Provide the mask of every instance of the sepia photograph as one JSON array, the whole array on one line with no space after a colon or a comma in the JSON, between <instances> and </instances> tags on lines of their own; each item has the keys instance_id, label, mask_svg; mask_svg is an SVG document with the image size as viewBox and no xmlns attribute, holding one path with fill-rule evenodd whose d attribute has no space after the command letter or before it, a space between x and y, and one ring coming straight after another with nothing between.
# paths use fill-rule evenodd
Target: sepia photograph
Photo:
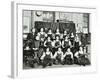
<instances>
[{"instance_id":1,"label":"sepia photograph","mask_svg":"<svg viewBox=\"0 0 100 80\"><path fill-rule=\"evenodd\" d=\"M90 13L74 12L68 12L56 11L30 10L22 10L22 34L23 50L23 69L27 69L48 68L55 68L79 67L86 67L91 65L91 40L90 21Z\"/></svg>"}]
</instances>

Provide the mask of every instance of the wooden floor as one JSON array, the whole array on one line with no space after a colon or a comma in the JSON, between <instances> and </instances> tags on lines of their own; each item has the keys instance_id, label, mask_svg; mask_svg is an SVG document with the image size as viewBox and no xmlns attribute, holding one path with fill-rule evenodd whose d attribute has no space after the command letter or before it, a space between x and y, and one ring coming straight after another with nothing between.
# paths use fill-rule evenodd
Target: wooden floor
<instances>
[{"instance_id":1,"label":"wooden floor","mask_svg":"<svg viewBox=\"0 0 100 80\"><path fill-rule=\"evenodd\" d=\"M46 68L60 68L73 67L84 67L89 66L91 65L82 66L74 64L72 65L54 65L45 67ZM23 69L42 69L43 67L41 66L37 66L34 68L27 66L25 66L24 64Z\"/></svg>"}]
</instances>

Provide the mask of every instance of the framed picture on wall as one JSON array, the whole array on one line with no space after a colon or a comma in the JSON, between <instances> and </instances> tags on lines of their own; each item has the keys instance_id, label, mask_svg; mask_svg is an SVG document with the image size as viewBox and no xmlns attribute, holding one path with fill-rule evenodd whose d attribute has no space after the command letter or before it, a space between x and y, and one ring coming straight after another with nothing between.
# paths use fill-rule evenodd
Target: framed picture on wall
<instances>
[{"instance_id":1,"label":"framed picture on wall","mask_svg":"<svg viewBox=\"0 0 100 80\"><path fill-rule=\"evenodd\" d=\"M24 77L47 76L51 75L50 76L62 74L66 75L69 74L95 72L96 72L96 56L95 47L92 46L96 46L95 43L95 34L94 30L96 29L96 8L80 7L69 6L49 5L39 5L30 3L26 3L12 2L12 52L11 56L12 60L12 65L11 76L14 78L20 77ZM89 44L87 41L87 37L90 42ZM84 36L89 35L86 37Z\"/></svg>"}]
</instances>

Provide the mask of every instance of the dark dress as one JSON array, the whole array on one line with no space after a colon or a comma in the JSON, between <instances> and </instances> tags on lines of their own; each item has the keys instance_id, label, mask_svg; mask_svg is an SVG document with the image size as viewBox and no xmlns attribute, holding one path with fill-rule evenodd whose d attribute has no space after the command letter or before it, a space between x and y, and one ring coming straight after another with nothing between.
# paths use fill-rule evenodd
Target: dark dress
<instances>
[{"instance_id":1,"label":"dark dress","mask_svg":"<svg viewBox=\"0 0 100 80\"><path fill-rule=\"evenodd\" d=\"M79 51L79 46L80 48L79 44L80 43L75 41L74 48L74 53L78 51Z\"/></svg>"},{"instance_id":2,"label":"dark dress","mask_svg":"<svg viewBox=\"0 0 100 80\"><path fill-rule=\"evenodd\" d=\"M58 47L56 48L60 47L60 41L56 41L55 43L55 47Z\"/></svg>"},{"instance_id":3,"label":"dark dress","mask_svg":"<svg viewBox=\"0 0 100 80\"><path fill-rule=\"evenodd\" d=\"M79 54L79 60L78 58L79 64L79 65L83 65L83 66L91 64L90 63L90 62L88 58L85 58L85 54Z\"/></svg>"},{"instance_id":4,"label":"dark dress","mask_svg":"<svg viewBox=\"0 0 100 80\"><path fill-rule=\"evenodd\" d=\"M50 41L46 41L46 47L51 48L52 48L52 42Z\"/></svg>"},{"instance_id":5,"label":"dark dress","mask_svg":"<svg viewBox=\"0 0 100 80\"><path fill-rule=\"evenodd\" d=\"M49 35L47 36L51 38L52 41L53 39L53 34L48 34L50 33L46 34Z\"/></svg>"},{"instance_id":6,"label":"dark dress","mask_svg":"<svg viewBox=\"0 0 100 80\"><path fill-rule=\"evenodd\" d=\"M57 54L55 62L57 64L63 64L62 59L61 61L62 54L58 53Z\"/></svg>"},{"instance_id":7,"label":"dark dress","mask_svg":"<svg viewBox=\"0 0 100 80\"><path fill-rule=\"evenodd\" d=\"M33 33L29 33L27 37L27 40L31 40L30 39L34 40L36 36L36 33L32 34Z\"/></svg>"},{"instance_id":8,"label":"dark dress","mask_svg":"<svg viewBox=\"0 0 100 80\"><path fill-rule=\"evenodd\" d=\"M31 49L32 47L33 46L36 35L36 34L29 33L27 37L27 41L25 43L24 47L27 46L29 46Z\"/></svg>"},{"instance_id":9,"label":"dark dress","mask_svg":"<svg viewBox=\"0 0 100 80\"><path fill-rule=\"evenodd\" d=\"M61 48L60 41L56 41L55 44L55 51L57 51L60 46Z\"/></svg>"},{"instance_id":10,"label":"dark dress","mask_svg":"<svg viewBox=\"0 0 100 80\"><path fill-rule=\"evenodd\" d=\"M50 41L46 41L46 48L47 48L51 49L49 50L52 51L52 42Z\"/></svg>"},{"instance_id":11,"label":"dark dress","mask_svg":"<svg viewBox=\"0 0 100 80\"><path fill-rule=\"evenodd\" d=\"M67 35L68 34L64 34L63 36L64 40L65 38Z\"/></svg>"},{"instance_id":12,"label":"dark dress","mask_svg":"<svg viewBox=\"0 0 100 80\"><path fill-rule=\"evenodd\" d=\"M35 59L39 65L39 55L40 45L40 41L38 40L34 40L34 42L32 46L32 48L36 48L34 49L33 49L35 57Z\"/></svg>"},{"instance_id":13,"label":"dark dress","mask_svg":"<svg viewBox=\"0 0 100 80\"><path fill-rule=\"evenodd\" d=\"M23 50L23 63L28 64L29 64L29 60L28 59L29 57L33 57L33 59L35 55L34 54L33 50L29 49L30 50Z\"/></svg>"},{"instance_id":14,"label":"dark dress","mask_svg":"<svg viewBox=\"0 0 100 80\"><path fill-rule=\"evenodd\" d=\"M65 53L70 46L69 43L69 41L64 41L64 45L62 46L64 46L63 50L64 50Z\"/></svg>"},{"instance_id":15,"label":"dark dress","mask_svg":"<svg viewBox=\"0 0 100 80\"><path fill-rule=\"evenodd\" d=\"M74 45L74 37L70 37L71 44Z\"/></svg>"},{"instance_id":16,"label":"dark dress","mask_svg":"<svg viewBox=\"0 0 100 80\"><path fill-rule=\"evenodd\" d=\"M65 56L64 60L64 64L68 64L69 65L73 64L73 59L72 59L70 54L69 54Z\"/></svg>"},{"instance_id":17,"label":"dark dress","mask_svg":"<svg viewBox=\"0 0 100 80\"><path fill-rule=\"evenodd\" d=\"M52 65L52 61L51 56L50 54L46 54L43 61L43 67L45 67L49 65L50 67Z\"/></svg>"},{"instance_id":18,"label":"dark dress","mask_svg":"<svg viewBox=\"0 0 100 80\"><path fill-rule=\"evenodd\" d=\"M43 33L42 35L40 32L40 40L43 39L44 41L45 38L45 34Z\"/></svg>"}]
</instances>

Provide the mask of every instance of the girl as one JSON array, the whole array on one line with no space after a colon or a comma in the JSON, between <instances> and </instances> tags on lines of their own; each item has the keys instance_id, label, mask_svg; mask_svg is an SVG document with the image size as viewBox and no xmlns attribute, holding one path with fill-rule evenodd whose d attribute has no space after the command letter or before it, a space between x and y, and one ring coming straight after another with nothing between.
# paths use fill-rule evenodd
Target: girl
<instances>
[{"instance_id":1,"label":"girl","mask_svg":"<svg viewBox=\"0 0 100 80\"><path fill-rule=\"evenodd\" d=\"M69 65L73 64L73 54L70 49L69 47L67 50L67 53L66 51L63 57L64 57L64 64L69 64Z\"/></svg>"},{"instance_id":2,"label":"girl","mask_svg":"<svg viewBox=\"0 0 100 80\"><path fill-rule=\"evenodd\" d=\"M77 60L77 62L79 65L83 65L84 66L88 63L90 63L88 59L87 57L86 59L86 54L84 52L82 47L80 47L78 52L76 52L75 56Z\"/></svg>"},{"instance_id":3,"label":"girl","mask_svg":"<svg viewBox=\"0 0 100 80\"><path fill-rule=\"evenodd\" d=\"M46 49L46 53L45 51L41 57L42 63L43 68L44 68L49 65L50 67L52 64L52 53L49 49L49 48Z\"/></svg>"},{"instance_id":4,"label":"girl","mask_svg":"<svg viewBox=\"0 0 100 80\"><path fill-rule=\"evenodd\" d=\"M39 33L40 35L40 40L43 41L44 41L45 37L47 36L46 33L45 33L43 28L41 28Z\"/></svg>"},{"instance_id":5,"label":"girl","mask_svg":"<svg viewBox=\"0 0 100 80\"><path fill-rule=\"evenodd\" d=\"M68 37L67 31L65 29L63 36L64 40L66 36Z\"/></svg>"},{"instance_id":6,"label":"girl","mask_svg":"<svg viewBox=\"0 0 100 80\"><path fill-rule=\"evenodd\" d=\"M81 42L78 37L79 36L76 36L74 44L74 51L72 52L77 53L75 52L79 51L79 47L81 46Z\"/></svg>"},{"instance_id":7,"label":"girl","mask_svg":"<svg viewBox=\"0 0 100 80\"><path fill-rule=\"evenodd\" d=\"M54 58L54 64L63 64L63 53L61 49L62 48L58 48L58 51L56 51L53 58Z\"/></svg>"},{"instance_id":8,"label":"girl","mask_svg":"<svg viewBox=\"0 0 100 80\"><path fill-rule=\"evenodd\" d=\"M58 36L57 35L55 42L54 40L54 45L56 52L60 46L61 48L61 41L60 41Z\"/></svg>"},{"instance_id":9,"label":"girl","mask_svg":"<svg viewBox=\"0 0 100 80\"><path fill-rule=\"evenodd\" d=\"M59 29L57 29L55 35L56 38L58 36L60 39L60 33Z\"/></svg>"},{"instance_id":10,"label":"girl","mask_svg":"<svg viewBox=\"0 0 100 80\"><path fill-rule=\"evenodd\" d=\"M32 32L28 34L27 39L30 40L28 39L34 40L36 36L36 32L35 28L32 28Z\"/></svg>"},{"instance_id":11,"label":"girl","mask_svg":"<svg viewBox=\"0 0 100 80\"><path fill-rule=\"evenodd\" d=\"M35 40L34 41L32 49L33 49L34 53L34 63L40 64L38 63L40 63L39 58L41 54L39 53L40 47L40 40L38 35L37 35Z\"/></svg>"},{"instance_id":12,"label":"girl","mask_svg":"<svg viewBox=\"0 0 100 80\"><path fill-rule=\"evenodd\" d=\"M74 41L74 35L75 34L71 33L70 40L73 47Z\"/></svg>"},{"instance_id":13,"label":"girl","mask_svg":"<svg viewBox=\"0 0 100 80\"><path fill-rule=\"evenodd\" d=\"M66 35L65 40L62 41L62 47L64 52L66 52L67 49L71 46L71 42L69 41L67 36Z\"/></svg>"},{"instance_id":14,"label":"girl","mask_svg":"<svg viewBox=\"0 0 100 80\"><path fill-rule=\"evenodd\" d=\"M40 38L40 47L43 48L44 48L44 42L46 35L47 37L46 33L45 33L43 28L41 28L39 34L38 34Z\"/></svg>"},{"instance_id":15,"label":"girl","mask_svg":"<svg viewBox=\"0 0 100 80\"><path fill-rule=\"evenodd\" d=\"M51 49L49 50L52 50L52 42L50 37L49 36L45 42L44 41L44 45L47 49L47 47Z\"/></svg>"},{"instance_id":16,"label":"girl","mask_svg":"<svg viewBox=\"0 0 100 80\"><path fill-rule=\"evenodd\" d=\"M47 36L51 38L52 41L53 37L53 34L51 29L50 28L47 34Z\"/></svg>"}]
</instances>

